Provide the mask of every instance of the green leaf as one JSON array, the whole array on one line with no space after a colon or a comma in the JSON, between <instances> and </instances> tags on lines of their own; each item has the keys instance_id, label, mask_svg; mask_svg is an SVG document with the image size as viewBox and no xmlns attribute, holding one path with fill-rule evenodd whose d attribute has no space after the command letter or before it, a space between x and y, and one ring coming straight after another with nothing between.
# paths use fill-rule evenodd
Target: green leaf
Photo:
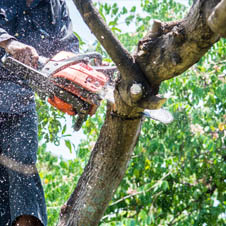
<instances>
[{"instance_id":1,"label":"green leaf","mask_svg":"<svg viewBox=\"0 0 226 226\"><path fill-rule=\"evenodd\" d=\"M62 135L64 135L66 131L67 127L67 125L65 124L62 131Z\"/></svg>"},{"instance_id":2,"label":"green leaf","mask_svg":"<svg viewBox=\"0 0 226 226\"><path fill-rule=\"evenodd\" d=\"M78 38L79 42L79 45L82 46L85 44L86 44L82 39L77 32L73 31L74 35Z\"/></svg>"},{"instance_id":3,"label":"green leaf","mask_svg":"<svg viewBox=\"0 0 226 226\"><path fill-rule=\"evenodd\" d=\"M163 180L165 181L162 181L161 188L162 186L163 191L165 191L169 189L169 185L167 181Z\"/></svg>"},{"instance_id":4,"label":"green leaf","mask_svg":"<svg viewBox=\"0 0 226 226\"><path fill-rule=\"evenodd\" d=\"M123 15L127 13L128 12L127 8L123 6L122 11L122 13Z\"/></svg>"},{"instance_id":5,"label":"green leaf","mask_svg":"<svg viewBox=\"0 0 226 226\"><path fill-rule=\"evenodd\" d=\"M69 149L70 153L72 153L72 145L70 140L64 140L65 142L66 147Z\"/></svg>"},{"instance_id":6,"label":"green leaf","mask_svg":"<svg viewBox=\"0 0 226 226\"><path fill-rule=\"evenodd\" d=\"M116 27L112 27L111 29L112 31L116 31L120 33L122 31L120 29Z\"/></svg>"},{"instance_id":7,"label":"green leaf","mask_svg":"<svg viewBox=\"0 0 226 226\"><path fill-rule=\"evenodd\" d=\"M133 12L133 14L136 10L136 6L133 6L130 11L131 12Z\"/></svg>"}]
</instances>

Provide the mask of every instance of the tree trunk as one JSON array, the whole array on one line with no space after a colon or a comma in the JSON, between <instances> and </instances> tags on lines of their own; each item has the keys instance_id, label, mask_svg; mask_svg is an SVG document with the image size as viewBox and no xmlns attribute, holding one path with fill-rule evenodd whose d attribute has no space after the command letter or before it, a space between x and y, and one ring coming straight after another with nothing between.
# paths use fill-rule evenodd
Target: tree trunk
<instances>
[{"instance_id":1,"label":"tree trunk","mask_svg":"<svg viewBox=\"0 0 226 226\"><path fill-rule=\"evenodd\" d=\"M58 226L94 226L98 224L113 195L124 175L129 161L139 135L142 120L141 113L145 107L150 108L158 108L163 103L157 99L157 104L153 105L154 96L158 91L158 87L162 81L177 76L186 70L199 60L219 38L219 34L213 32L207 24L207 20L215 7L220 1L218 0L196 0L187 16L183 20L169 23L155 22L151 30L145 38L139 42L137 51L134 56L130 55L122 46L106 26L94 8L90 0L73 0L87 24L107 51L112 59L117 65L121 75L121 79L117 84L115 94L115 105L109 105L105 121L96 144L91 154L90 159L73 193L65 205L62 209ZM141 84L145 86L138 98L131 95L130 89L133 84Z\"/></svg>"},{"instance_id":2,"label":"tree trunk","mask_svg":"<svg viewBox=\"0 0 226 226\"><path fill-rule=\"evenodd\" d=\"M92 152L88 163L84 170L84 172L79 180L76 188L67 203L63 208L61 214L61 218L59 226L94 226L98 224L107 206L111 199L114 192L117 188L125 173L129 161L139 135L141 123L141 116L125 117L114 113L109 105L105 122L101 130L100 135Z\"/></svg>"}]
</instances>

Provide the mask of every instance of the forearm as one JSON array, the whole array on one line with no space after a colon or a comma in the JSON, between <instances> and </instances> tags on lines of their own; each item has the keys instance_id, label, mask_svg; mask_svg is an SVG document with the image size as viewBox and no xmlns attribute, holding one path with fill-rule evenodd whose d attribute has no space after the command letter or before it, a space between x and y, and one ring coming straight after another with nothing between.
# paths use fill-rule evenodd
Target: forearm
<instances>
[{"instance_id":1,"label":"forearm","mask_svg":"<svg viewBox=\"0 0 226 226\"><path fill-rule=\"evenodd\" d=\"M8 39L2 40L1 42L1 35L0 38L0 47L3 48L4 48L4 50L14 58L18 60L23 63L27 64L28 66L37 67L39 56L35 48L32 47L14 39L12 36L9 36Z\"/></svg>"}]
</instances>

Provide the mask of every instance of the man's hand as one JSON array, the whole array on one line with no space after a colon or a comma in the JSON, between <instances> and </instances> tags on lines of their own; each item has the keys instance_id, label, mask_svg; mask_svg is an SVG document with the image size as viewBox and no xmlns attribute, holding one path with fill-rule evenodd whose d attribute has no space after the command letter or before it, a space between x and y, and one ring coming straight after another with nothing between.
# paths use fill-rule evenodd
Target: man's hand
<instances>
[{"instance_id":1,"label":"man's hand","mask_svg":"<svg viewBox=\"0 0 226 226\"><path fill-rule=\"evenodd\" d=\"M0 46L4 48L6 52L10 54L13 57L23 63L29 66L36 68L38 63L39 56L36 50L31 46L27 45L15 40L11 39L0 43Z\"/></svg>"}]
</instances>

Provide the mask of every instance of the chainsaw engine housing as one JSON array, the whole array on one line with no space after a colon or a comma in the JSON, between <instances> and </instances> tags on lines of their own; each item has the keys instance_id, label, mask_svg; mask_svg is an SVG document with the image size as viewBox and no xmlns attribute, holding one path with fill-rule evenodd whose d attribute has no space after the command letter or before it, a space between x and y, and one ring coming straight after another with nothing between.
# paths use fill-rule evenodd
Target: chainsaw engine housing
<instances>
[{"instance_id":1,"label":"chainsaw engine housing","mask_svg":"<svg viewBox=\"0 0 226 226\"><path fill-rule=\"evenodd\" d=\"M108 80L107 76L102 73L97 71L90 66L87 61L87 58L77 58L77 55L70 52L66 52L62 51L49 60L42 70L42 72L49 72L50 79L55 85L67 91L89 104L89 108L87 112L89 115L93 115L100 103L101 99L98 93L103 87L107 84ZM72 106L69 101L66 104L64 100L63 102L56 94L52 97L49 97L48 102L62 111L72 115L79 113L80 112L76 112L76 107Z\"/></svg>"}]
</instances>

